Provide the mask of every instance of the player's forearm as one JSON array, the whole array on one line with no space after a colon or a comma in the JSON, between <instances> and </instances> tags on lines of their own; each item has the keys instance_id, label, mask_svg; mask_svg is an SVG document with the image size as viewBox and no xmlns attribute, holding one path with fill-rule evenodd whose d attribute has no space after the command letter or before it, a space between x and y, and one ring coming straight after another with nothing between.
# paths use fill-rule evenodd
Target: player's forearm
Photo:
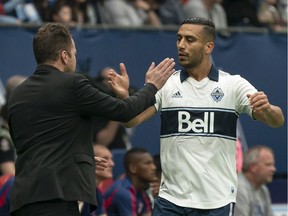
<instances>
[{"instance_id":1,"label":"player's forearm","mask_svg":"<svg viewBox=\"0 0 288 216\"><path fill-rule=\"evenodd\" d=\"M123 125L128 128L134 127L142 123L152 117L156 112L156 108L153 106L152 106L148 108L137 116L130 120L131 121L125 122L124 121Z\"/></svg>"},{"instance_id":2,"label":"player's forearm","mask_svg":"<svg viewBox=\"0 0 288 216\"><path fill-rule=\"evenodd\" d=\"M254 117L258 120L259 120L271 127L276 128L282 127L284 123L284 116L282 111L279 107L271 105L271 108L265 112L256 112L254 113Z\"/></svg>"},{"instance_id":3,"label":"player's forearm","mask_svg":"<svg viewBox=\"0 0 288 216\"><path fill-rule=\"evenodd\" d=\"M139 122L137 117L134 118L127 122L123 122L124 127L129 128L131 128L136 126L140 123L137 122Z\"/></svg>"}]
</instances>

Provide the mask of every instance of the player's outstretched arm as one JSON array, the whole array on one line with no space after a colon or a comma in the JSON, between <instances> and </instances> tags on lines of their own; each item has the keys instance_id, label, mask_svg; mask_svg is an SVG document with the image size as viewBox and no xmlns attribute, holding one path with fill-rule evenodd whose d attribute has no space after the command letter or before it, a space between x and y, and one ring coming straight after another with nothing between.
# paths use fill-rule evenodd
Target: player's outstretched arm
<instances>
[{"instance_id":1,"label":"player's outstretched arm","mask_svg":"<svg viewBox=\"0 0 288 216\"><path fill-rule=\"evenodd\" d=\"M142 123L152 117L157 111L155 107L153 106L152 106L148 108L137 116L130 120L130 121L123 123L124 126L128 128L134 127Z\"/></svg>"}]
</instances>

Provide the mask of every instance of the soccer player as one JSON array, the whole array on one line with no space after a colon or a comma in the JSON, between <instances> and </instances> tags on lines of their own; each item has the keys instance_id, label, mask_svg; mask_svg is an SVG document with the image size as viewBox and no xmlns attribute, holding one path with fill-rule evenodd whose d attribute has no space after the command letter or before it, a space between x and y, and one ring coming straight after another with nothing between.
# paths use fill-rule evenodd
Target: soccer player
<instances>
[{"instance_id":1,"label":"soccer player","mask_svg":"<svg viewBox=\"0 0 288 216\"><path fill-rule=\"evenodd\" d=\"M238 75L232 75L217 68L211 61L211 54L213 50L216 35L215 26L210 19L196 17L186 19L180 27L177 33L177 40L178 60L182 68L171 76L163 87L156 95L156 103L132 120L126 123L127 127L136 126L154 115L157 111L161 113L161 132L160 139L161 151L162 177L159 195L154 204L153 216L207 215L214 216L218 215L225 216L231 215L236 200L237 188L236 159L236 126L239 115L244 112L252 118L275 128L282 126L284 121L282 110L277 106L270 104L267 96L263 91L259 91L245 79Z\"/></svg>"}]
</instances>

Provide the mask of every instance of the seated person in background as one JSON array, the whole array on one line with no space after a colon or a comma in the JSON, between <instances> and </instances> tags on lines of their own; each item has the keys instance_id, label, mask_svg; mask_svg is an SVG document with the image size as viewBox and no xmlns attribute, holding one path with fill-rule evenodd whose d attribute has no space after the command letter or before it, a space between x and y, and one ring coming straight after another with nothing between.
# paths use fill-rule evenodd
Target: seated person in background
<instances>
[{"instance_id":1,"label":"seated person in background","mask_svg":"<svg viewBox=\"0 0 288 216\"><path fill-rule=\"evenodd\" d=\"M96 6L100 6L100 5L96 3L100 2L99 3L102 1L90 0L70 0L67 2L69 2L72 8L73 14L73 21L78 24L76 25L81 25L86 24L95 25L97 21L97 15L96 13L100 11L96 11L94 7Z\"/></svg>"},{"instance_id":2,"label":"seated person in background","mask_svg":"<svg viewBox=\"0 0 288 216\"><path fill-rule=\"evenodd\" d=\"M107 191L104 196L105 200L105 206L108 216L130 216L134 215L141 216L151 216L151 204L148 196L146 191L149 187L149 183L155 180L155 176L156 168L154 164L152 155L146 150L141 148L132 148L125 153L124 157L124 161L125 175L121 178L116 180L113 184Z\"/></svg>"},{"instance_id":3,"label":"seated person in background","mask_svg":"<svg viewBox=\"0 0 288 216\"><path fill-rule=\"evenodd\" d=\"M156 198L158 195L160 187L161 179L162 169L161 165L160 154L157 154L153 156L153 160L156 167L156 178L154 182L150 183L150 188L153 198Z\"/></svg>"},{"instance_id":4,"label":"seated person in background","mask_svg":"<svg viewBox=\"0 0 288 216\"><path fill-rule=\"evenodd\" d=\"M226 12L222 5L222 0L188 0L186 4L184 5L184 9L187 15L187 17L199 17L210 18L215 24L216 29L226 29L228 26L227 18L226 16Z\"/></svg>"},{"instance_id":5,"label":"seated person in background","mask_svg":"<svg viewBox=\"0 0 288 216\"><path fill-rule=\"evenodd\" d=\"M17 15L16 11L16 7L20 5L20 3L21 5L23 0L15 0L11 1L7 0L0 0L0 23L15 24L21 24L22 22L22 21Z\"/></svg>"},{"instance_id":6,"label":"seated person in background","mask_svg":"<svg viewBox=\"0 0 288 216\"><path fill-rule=\"evenodd\" d=\"M7 175L2 175L0 178L0 216L10 216L10 198L11 188L13 184L14 180L14 175L10 174L5 174Z\"/></svg>"},{"instance_id":7,"label":"seated person in background","mask_svg":"<svg viewBox=\"0 0 288 216\"><path fill-rule=\"evenodd\" d=\"M185 20L187 17L186 13L184 10L183 4L178 0L153 0L159 5L157 8L157 13L162 24L165 25L180 25L184 19Z\"/></svg>"},{"instance_id":8,"label":"seated person in background","mask_svg":"<svg viewBox=\"0 0 288 216\"><path fill-rule=\"evenodd\" d=\"M276 170L273 152L269 147L263 146L254 146L247 151L244 155L242 171L238 175L238 189L236 201L235 212L234 211L235 216L272 216L271 200L269 191L266 184L272 182L274 174Z\"/></svg>"},{"instance_id":9,"label":"seated person in background","mask_svg":"<svg viewBox=\"0 0 288 216\"><path fill-rule=\"evenodd\" d=\"M238 173L242 171L243 161L243 149L242 144L239 137L237 137L236 142L236 172Z\"/></svg>"},{"instance_id":10,"label":"seated person in background","mask_svg":"<svg viewBox=\"0 0 288 216\"><path fill-rule=\"evenodd\" d=\"M0 177L1 175L10 174L15 174L15 149L12 140L10 136L9 131L5 124L6 123L1 123L0 128Z\"/></svg>"},{"instance_id":11,"label":"seated person in background","mask_svg":"<svg viewBox=\"0 0 288 216\"><path fill-rule=\"evenodd\" d=\"M113 179L113 169L114 165L113 156L110 150L106 147L102 145L96 145L98 144L94 145L94 153L95 157L97 157L108 160L107 161L107 168L103 171L95 169L96 177L96 193L98 205L96 210L91 214L90 213L90 208L89 204L85 203L81 211L81 216L107 216L106 211L104 207L103 191L98 187L102 182L108 179Z\"/></svg>"},{"instance_id":12,"label":"seated person in background","mask_svg":"<svg viewBox=\"0 0 288 216\"><path fill-rule=\"evenodd\" d=\"M7 122L7 102L11 92L14 88L20 84L27 78L26 76L18 75L14 75L10 77L9 77L7 81L5 89L6 91L5 98L6 96L6 104L4 104L2 108L1 106L0 128L0 175L10 174L14 175L15 173L15 163L16 155L14 145L10 136L9 130Z\"/></svg>"},{"instance_id":13,"label":"seated person in background","mask_svg":"<svg viewBox=\"0 0 288 216\"><path fill-rule=\"evenodd\" d=\"M226 12L227 18L228 26L240 26L259 27L263 27L263 24L258 20L257 13L257 1L253 0L223 0L222 4Z\"/></svg>"},{"instance_id":14,"label":"seated person in background","mask_svg":"<svg viewBox=\"0 0 288 216\"><path fill-rule=\"evenodd\" d=\"M160 154L157 154L153 156L153 160L156 167L156 173L154 181L150 182L150 186L147 191L146 191L150 199L151 205L153 210L155 200L158 196L160 188L161 181L162 167L161 168Z\"/></svg>"},{"instance_id":15,"label":"seated person in background","mask_svg":"<svg viewBox=\"0 0 288 216\"><path fill-rule=\"evenodd\" d=\"M56 22L63 23L68 25L72 25L76 23L73 20L73 11L71 5L67 2L62 0L58 0L52 7L51 12L51 22Z\"/></svg>"},{"instance_id":16,"label":"seated person in background","mask_svg":"<svg viewBox=\"0 0 288 216\"><path fill-rule=\"evenodd\" d=\"M106 146L110 149L129 149L133 146L130 141L130 138L133 134L135 128L125 128L122 123L110 120L100 117L94 117L93 122L94 120L94 143ZM96 87L103 92L115 97L115 95L112 90L108 82L108 75L112 67L107 66L101 69L98 76L92 80ZM138 90L130 86L129 91L130 96Z\"/></svg>"},{"instance_id":17,"label":"seated person in background","mask_svg":"<svg viewBox=\"0 0 288 216\"><path fill-rule=\"evenodd\" d=\"M271 28L272 29L278 31L283 29L281 28L285 26L285 25L282 19L280 9L277 5L278 0L260 0L259 5L257 12L257 15L260 22L264 25Z\"/></svg>"},{"instance_id":18,"label":"seated person in background","mask_svg":"<svg viewBox=\"0 0 288 216\"><path fill-rule=\"evenodd\" d=\"M32 2L34 5L34 6L37 11L40 18L43 23L44 21L44 23L49 21L50 20L51 6L51 5L55 3L55 1L43 0L32 0Z\"/></svg>"},{"instance_id":19,"label":"seated person in background","mask_svg":"<svg viewBox=\"0 0 288 216\"><path fill-rule=\"evenodd\" d=\"M127 26L138 27L147 25L152 26L158 27L161 26L161 22L155 10L151 7L150 3L144 0L105 0L104 4L108 11L110 11L112 23L121 26Z\"/></svg>"}]
</instances>

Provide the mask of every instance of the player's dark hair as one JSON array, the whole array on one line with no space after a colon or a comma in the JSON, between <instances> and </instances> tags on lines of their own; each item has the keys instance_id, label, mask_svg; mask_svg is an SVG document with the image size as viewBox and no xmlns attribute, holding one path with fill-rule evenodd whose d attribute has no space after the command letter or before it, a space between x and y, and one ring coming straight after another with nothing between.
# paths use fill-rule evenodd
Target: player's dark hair
<instances>
[{"instance_id":1,"label":"player's dark hair","mask_svg":"<svg viewBox=\"0 0 288 216\"><path fill-rule=\"evenodd\" d=\"M183 21L181 25L185 24L189 24L200 25L204 26L203 32L205 36L208 39L214 42L216 37L216 32L215 25L212 20L202 17L190 17Z\"/></svg>"}]
</instances>

